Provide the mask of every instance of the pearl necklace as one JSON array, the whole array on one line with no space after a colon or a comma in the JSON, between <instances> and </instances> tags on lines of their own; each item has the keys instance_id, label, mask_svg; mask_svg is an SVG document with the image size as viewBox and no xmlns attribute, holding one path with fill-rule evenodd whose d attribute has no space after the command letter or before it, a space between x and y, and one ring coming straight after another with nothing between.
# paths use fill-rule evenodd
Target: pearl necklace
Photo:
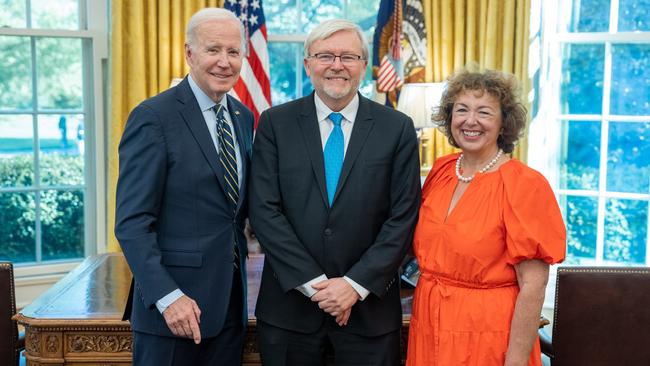
<instances>
[{"instance_id":1,"label":"pearl necklace","mask_svg":"<svg viewBox=\"0 0 650 366\"><path fill-rule=\"evenodd\" d=\"M466 183L470 183L473 179L474 175L469 177L465 177L460 173L461 163L463 156L462 152L456 162L455 173L458 179L462 182ZM493 167L497 162L504 152L500 148L495 157L486 165L477 172L484 173Z\"/></svg>"}]
</instances>

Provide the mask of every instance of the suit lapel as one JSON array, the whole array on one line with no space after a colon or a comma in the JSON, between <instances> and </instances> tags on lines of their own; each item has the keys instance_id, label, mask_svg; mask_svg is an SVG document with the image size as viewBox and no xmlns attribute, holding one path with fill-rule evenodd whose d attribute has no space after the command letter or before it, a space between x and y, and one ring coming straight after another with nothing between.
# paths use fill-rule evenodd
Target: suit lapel
<instances>
[{"instance_id":1,"label":"suit lapel","mask_svg":"<svg viewBox=\"0 0 650 366\"><path fill-rule=\"evenodd\" d=\"M312 165L313 172L317 182L325 206L329 206L326 189L324 166L322 143L318 123L314 101L314 92L308 97L303 98L302 109L300 115L299 124Z\"/></svg>"},{"instance_id":2,"label":"suit lapel","mask_svg":"<svg viewBox=\"0 0 650 366\"><path fill-rule=\"evenodd\" d=\"M226 95L227 99L229 113L231 118L239 148L241 158L239 164L241 164L241 175L242 173L241 185L239 189L239 198L237 206L237 211L239 210L242 204L247 187L247 179L246 179L249 167L248 162L250 157L249 152L250 139L247 132L245 130L241 121L242 116L239 109L232 100L230 95Z\"/></svg>"},{"instance_id":3,"label":"suit lapel","mask_svg":"<svg viewBox=\"0 0 650 366\"><path fill-rule=\"evenodd\" d=\"M348 177L363 146L374 123L370 111L370 103L363 96L359 95L359 107L355 119L349 143L345 155L344 162L334 198L332 204L333 206L335 202L345 184Z\"/></svg>"},{"instance_id":4,"label":"suit lapel","mask_svg":"<svg viewBox=\"0 0 650 366\"><path fill-rule=\"evenodd\" d=\"M218 153L216 150L198 103L194 97L186 77L177 87L177 99L185 106L179 111L198 144L211 169L217 178L225 193L225 188L224 173L218 161Z\"/></svg>"}]
</instances>

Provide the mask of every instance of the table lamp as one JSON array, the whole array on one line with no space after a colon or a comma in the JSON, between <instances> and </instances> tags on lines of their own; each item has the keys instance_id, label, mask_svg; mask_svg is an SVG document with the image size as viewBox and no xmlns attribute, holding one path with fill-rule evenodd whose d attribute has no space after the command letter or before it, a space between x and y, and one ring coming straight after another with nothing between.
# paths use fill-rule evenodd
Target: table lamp
<instances>
[{"instance_id":1,"label":"table lamp","mask_svg":"<svg viewBox=\"0 0 650 366\"><path fill-rule=\"evenodd\" d=\"M432 152L431 154L432 142L431 140L432 134L422 133L425 128L435 127L435 124L431 121L431 117L437 108L445 88L446 83L411 83L402 85L399 97L397 109L412 118L417 132L419 143L419 150L421 166L421 173L426 175L430 169L432 164Z\"/></svg>"}]
</instances>

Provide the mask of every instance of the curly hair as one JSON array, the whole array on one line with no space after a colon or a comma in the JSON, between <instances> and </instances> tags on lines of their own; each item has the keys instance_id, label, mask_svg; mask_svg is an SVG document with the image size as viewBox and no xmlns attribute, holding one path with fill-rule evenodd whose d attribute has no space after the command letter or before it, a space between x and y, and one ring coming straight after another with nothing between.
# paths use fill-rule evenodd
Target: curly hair
<instances>
[{"instance_id":1,"label":"curly hair","mask_svg":"<svg viewBox=\"0 0 650 366\"><path fill-rule=\"evenodd\" d=\"M486 92L498 100L501 108L502 116L502 128L497 140L497 145L506 153L511 153L514 149L515 144L522 135L526 125L527 111L520 99L520 90L516 78L512 75L497 71L489 70L478 72L463 70L449 77L446 88L442 96L439 107L431 119L447 137L450 144L455 147L459 147L452 135L451 130L452 113L455 100L462 93L469 90Z\"/></svg>"}]
</instances>

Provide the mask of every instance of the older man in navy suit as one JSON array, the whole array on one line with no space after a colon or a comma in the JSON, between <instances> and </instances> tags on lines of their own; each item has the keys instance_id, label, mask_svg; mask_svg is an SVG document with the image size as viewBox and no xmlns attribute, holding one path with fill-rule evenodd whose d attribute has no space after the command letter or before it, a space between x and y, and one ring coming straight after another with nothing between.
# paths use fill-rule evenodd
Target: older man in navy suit
<instances>
[{"instance_id":1,"label":"older man in navy suit","mask_svg":"<svg viewBox=\"0 0 650 366\"><path fill-rule=\"evenodd\" d=\"M238 79L244 51L244 33L242 24L234 14L224 9L206 8L193 15L187 26L185 53L191 72L180 84L141 103L131 112L119 147L120 167L117 195L115 232L134 277L130 299L124 316L130 319L134 334L133 365L240 365L246 315L245 257L247 253L243 222L247 216L247 178L249 171L254 118L246 107L226 94Z\"/></svg>"}]
</instances>

